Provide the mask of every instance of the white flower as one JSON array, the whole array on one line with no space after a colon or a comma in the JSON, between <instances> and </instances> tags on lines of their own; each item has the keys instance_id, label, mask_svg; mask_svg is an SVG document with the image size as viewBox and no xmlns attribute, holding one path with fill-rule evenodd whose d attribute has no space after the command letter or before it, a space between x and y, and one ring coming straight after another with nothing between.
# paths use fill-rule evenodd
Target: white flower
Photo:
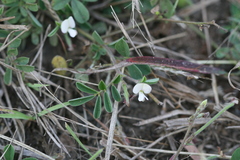
<instances>
[{"instance_id":1,"label":"white flower","mask_svg":"<svg viewBox=\"0 0 240 160\"><path fill-rule=\"evenodd\" d=\"M134 94L139 94L138 100L142 102L146 101L145 100L145 99L148 100L148 99L145 95L145 94L149 94L150 93L152 89L151 86L145 83L138 83L134 86L133 91Z\"/></svg>"},{"instance_id":2,"label":"white flower","mask_svg":"<svg viewBox=\"0 0 240 160\"><path fill-rule=\"evenodd\" d=\"M61 29L62 33L67 33L67 31L72 38L76 36L77 35L77 31L74 29L72 28L75 28L76 25L74 20L72 16L68 17L70 18L64 20L61 24Z\"/></svg>"}]
</instances>

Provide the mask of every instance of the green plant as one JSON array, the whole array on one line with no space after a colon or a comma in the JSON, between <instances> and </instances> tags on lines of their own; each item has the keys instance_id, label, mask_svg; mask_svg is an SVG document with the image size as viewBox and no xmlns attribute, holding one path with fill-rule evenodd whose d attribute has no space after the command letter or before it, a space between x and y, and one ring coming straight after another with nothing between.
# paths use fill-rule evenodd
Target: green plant
<instances>
[{"instance_id":1,"label":"green plant","mask_svg":"<svg viewBox=\"0 0 240 160\"><path fill-rule=\"evenodd\" d=\"M119 30L112 32L108 35L104 35L109 28L104 21L96 22L94 18L89 16L94 14L94 7L88 4L98 0L43 0L39 1L33 0L2 0L4 6L0 8L0 13L3 17L8 16L17 15L14 19L10 17L0 32L5 41L1 46L0 51L7 50L3 54L3 59L0 64L5 67L4 80L5 85L22 87L24 100L22 100L24 104L30 103L24 113L22 110L0 108L0 117L5 118L18 119L43 125L49 137L53 138L54 142L58 142L55 132L64 127L54 128L50 132L48 129L53 124L59 124L58 121L63 117L57 117L58 110L66 110L73 114L72 108L84 106L84 111L93 110L93 117L96 122L100 122L103 118L103 112L108 113L112 116L109 128L102 126L109 134L101 132L104 136L108 137L108 141L106 147L106 160L110 157L112 142L116 130L114 128L117 120L118 108L119 104L130 106L130 101L139 94L139 101L154 99L151 93L152 89L150 85L160 85L159 79L156 74L156 70L167 71L177 75L179 74L190 78L198 79L199 76L188 72L193 72L205 74L225 74L225 72L217 68L201 65L183 60L143 56L138 51L138 49L131 40L131 36L126 32L130 27L120 26L121 22L115 18L124 35L114 36L121 31ZM212 25L219 27L214 21L206 22L178 21L170 19L176 13L176 9L179 4L180 0L154 0L150 1L143 1L143 7L139 8L140 1L132 1L132 8L127 10L128 12L132 10L132 14L136 10L143 23L135 23L139 28L143 27L148 35L149 41L143 34L144 40L147 40L151 49L154 44L149 33L146 24L150 22L158 21L178 23L193 24L201 28L205 26ZM30 60L28 57L23 57L18 52L27 45L26 41L29 40L41 50L47 37L50 44L54 46L58 47L58 42L61 42L61 50L64 50L66 59L57 55L57 59L52 60L55 73L49 73L37 68L36 72L40 74L38 78L32 73L27 73L35 70L35 60L29 64ZM71 83L76 84L77 92L71 90L67 93L63 92L63 97L69 93L74 92L73 96L58 100L58 91L63 88L57 86L56 93L52 91L54 84L44 79L42 74L49 74L49 76L58 76L57 79L71 79ZM84 151L91 159L95 159L102 153L103 149L96 150L95 154L82 143L75 133L65 122L65 127L69 133L78 143ZM76 51L77 60L71 59L72 52L68 52L65 46L71 51L82 42L87 46L86 53L80 53L80 50ZM126 3L122 1L113 1L114 7L119 15L125 11L121 7ZM144 17L141 13L148 13L151 7L160 7L160 9L145 21ZM49 104L42 103L40 98L35 98L38 94L46 97L54 101ZM115 11L110 8L104 9L104 18L114 15ZM10 150L5 153L9 156L5 159L10 160L15 151L9 146ZM194 134L193 137L198 134L216 119L213 119ZM52 30L48 27L48 23L55 26ZM97 78L93 80L91 74L97 74ZM61 143L57 143L66 152L65 148ZM238 43L236 36L232 43ZM87 125L93 128L96 126L89 123ZM136 89L130 85L132 83L136 84ZM79 118L85 123L88 118L84 119ZM34 79L26 79L30 76L34 77ZM89 61L87 65L80 64ZM175 97L170 97L175 103ZM136 53L141 57L134 57ZM72 124L79 123L73 120ZM92 108L87 106L92 103ZM31 98L37 101L33 103ZM110 36L111 42L107 41ZM116 4L118 3L122 3L121 6ZM239 47L234 44L234 48ZM89 10L93 11L90 15ZM135 21L134 16L131 20ZM135 51L132 51L131 45ZM12 83L16 81L20 83ZM81 62L75 62L81 60Z\"/></svg>"},{"instance_id":2,"label":"green plant","mask_svg":"<svg viewBox=\"0 0 240 160\"><path fill-rule=\"evenodd\" d=\"M233 153L231 159L232 160L239 160L240 158L240 148L237 148Z\"/></svg>"},{"instance_id":3,"label":"green plant","mask_svg":"<svg viewBox=\"0 0 240 160\"><path fill-rule=\"evenodd\" d=\"M240 30L239 26L240 20L240 7L239 3L231 3L230 5L230 9L231 17L229 18L230 22L230 24L224 27L227 29L231 32L231 33L226 40L227 40L225 45L220 48L216 51L216 56L217 58L226 59L231 59L240 60L239 51L240 53L240 46L239 48L240 38L239 39Z\"/></svg>"},{"instance_id":4,"label":"green plant","mask_svg":"<svg viewBox=\"0 0 240 160\"><path fill-rule=\"evenodd\" d=\"M4 155L5 160L14 160L15 152L15 150L13 146L11 145L6 145L4 148L4 152L3 157ZM24 160L37 160L37 159L32 157L28 157L28 158L21 159ZM1 157L0 159L2 159Z\"/></svg>"}]
</instances>

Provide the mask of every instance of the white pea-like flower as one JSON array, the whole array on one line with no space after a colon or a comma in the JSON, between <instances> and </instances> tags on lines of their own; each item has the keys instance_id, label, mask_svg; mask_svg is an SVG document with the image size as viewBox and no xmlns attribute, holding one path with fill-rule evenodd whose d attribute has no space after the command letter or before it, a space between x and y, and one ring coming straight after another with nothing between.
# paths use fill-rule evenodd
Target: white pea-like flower
<instances>
[{"instance_id":1,"label":"white pea-like flower","mask_svg":"<svg viewBox=\"0 0 240 160\"><path fill-rule=\"evenodd\" d=\"M70 18L64 20L61 24L61 29L62 33L67 33L67 31L72 38L73 38L77 35L77 31L74 29L76 25L74 20L72 16L68 17Z\"/></svg>"},{"instance_id":2,"label":"white pea-like flower","mask_svg":"<svg viewBox=\"0 0 240 160\"><path fill-rule=\"evenodd\" d=\"M143 102L146 100L144 99L148 100L148 99L145 95L145 94L149 94L150 93L152 89L151 86L145 83L138 83L134 86L133 91L134 94L139 94L138 99L138 101Z\"/></svg>"}]
</instances>

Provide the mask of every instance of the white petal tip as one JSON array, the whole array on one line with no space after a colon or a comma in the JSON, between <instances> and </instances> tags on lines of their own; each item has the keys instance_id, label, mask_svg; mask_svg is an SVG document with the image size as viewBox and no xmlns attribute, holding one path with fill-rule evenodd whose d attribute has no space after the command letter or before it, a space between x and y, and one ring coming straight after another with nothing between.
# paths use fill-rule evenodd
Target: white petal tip
<instances>
[{"instance_id":1,"label":"white petal tip","mask_svg":"<svg viewBox=\"0 0 240 160\"><path fill-rule=\"evenodd\" d=\"M68 29L68 31L69 35L73 38L77 35L77 31L73 29Z\"/></svg>"},{"instance_id":2,"label":"white petal tip","mask_svg":"<svg viewBox=\"0 0 240 160\"><path fill-rule=\"evenodd\" d=\"M146 100L144 99L148 100L148 99L144 94L143 92L139 92L139 94L138 101L143 102Z\"/></svg>"},{"instance_id":3,"label":"white petal tip","mask_svg":"<svg viewBox=\"0 0 240 160\"><path fill-rule=\"evenodd\" d=\"M67 33L69 27L68 20L64 20L61 24L61 29L62 33Z\"/></svg>"}]
</instances>

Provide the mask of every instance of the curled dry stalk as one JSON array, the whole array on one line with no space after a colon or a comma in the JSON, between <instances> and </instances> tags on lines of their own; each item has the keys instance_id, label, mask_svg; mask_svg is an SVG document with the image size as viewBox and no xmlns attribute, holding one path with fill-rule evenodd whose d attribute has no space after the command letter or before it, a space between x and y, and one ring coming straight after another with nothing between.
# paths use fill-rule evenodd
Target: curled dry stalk
<instances>
[{"instance_id":1,"label":"curled dry stalk","mask_svg":"<svg viewBox=\"0 0 240 160\"><path fill-rule=\"evenodd\" d=\"M231 76L232 71L239 68L240 66L240 62L238 62L228 73L228 81L231 87L239 91L240 91L240 88L235 87L232 82L231 79L230 74Z\"/></svg>"}]
</instances>

